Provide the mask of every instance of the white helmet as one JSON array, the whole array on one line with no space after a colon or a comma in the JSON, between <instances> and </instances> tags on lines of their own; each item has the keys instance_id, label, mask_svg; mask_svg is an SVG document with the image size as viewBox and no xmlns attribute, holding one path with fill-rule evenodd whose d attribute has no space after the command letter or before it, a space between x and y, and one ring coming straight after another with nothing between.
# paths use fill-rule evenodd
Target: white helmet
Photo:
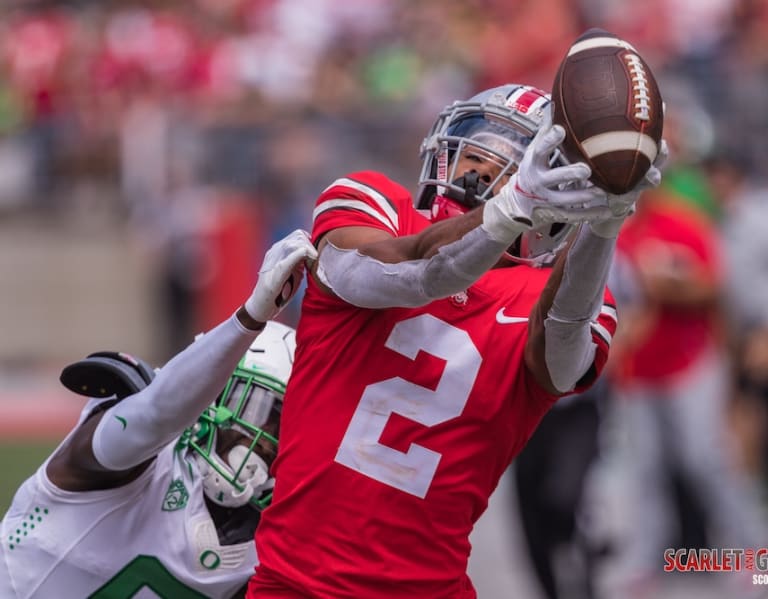
<instances>
[{"instance_id":1,"label":"white helmet","mask_svg":"<svg viewBox=\"0 0 768 599\"><path fill-rule=\"evenodd\" d=\"M272 457L276 454L278 440L279 422L284 394L293 364L296 343L294 329L270 320L243 357L229 379L224 389L216 400L182 436L178 446L191 449L202 474L205 494L213 502L228 507L239 507L249 503L260 510L266 507L271 499L274 480L269 474L269 466L261 453L267 446ZM227 450L225 456L218 453L217 441L223 432L229 430L236 431L251 441L246 445L239 443Z\"/></svg>"},{"instance_id":2,"label":"white helmet","mask_svg":"<svg viewBox=\"0 0 768 599\"><path fill-rule=\"evenodd\" d=\"M515 172L527 147L543 123L546 111L551 110L551 96L545 92L529 85L507 84L502 86L486 90L465 101L458 101L446 107L439 115L421 146L422 169L419 180L419 188L415 201L416 208L429 211L430 219L434 222L462 214L490 199L494 189L502 180ZM575 226L563 223L557 223L522 233L504 254L511 261L537 266L551 262L567 241ZM462 155L468 148L488 156L500 169L493 181L483 182L474 171L459 173L453 156ZM550 158L553 165L564 160L558 151Z\"/></svg>"}]
</instances>

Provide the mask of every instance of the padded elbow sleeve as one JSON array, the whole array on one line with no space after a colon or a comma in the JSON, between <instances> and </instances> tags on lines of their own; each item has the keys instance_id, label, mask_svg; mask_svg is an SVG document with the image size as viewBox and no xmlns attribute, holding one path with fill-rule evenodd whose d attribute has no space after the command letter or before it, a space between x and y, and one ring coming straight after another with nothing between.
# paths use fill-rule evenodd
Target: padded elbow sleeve
<instances>
[{"instance_id":1,"label":"padded elbow sleeve","mask_svg":"<svg viewBox=\"0 0 768 599\"><path fill-rule=\"evenodd\" d=\"M548 315L556 320L563 322L577 322L593 320L597 315L603 302L607 280L615 248L615 239L604 239L592 233L589 227L582 226L574 243L567 254L562 278Z\"/></svg>"},{"instance_id":2,"label":"padded elbow sleeve","mask_svg":"<svg viewBox=\"0 0 768 599\"><path fill-rule=\"evenodd\" d=\"M595 235L589 227L582 227L566 258L562 279L555 295L553 303L545 319L545 359L551 382L561 393L573 390L576 384L588 370L594 359L596 348L591 332L591 322L597 317L603 302L608 275L615 247L615 239L607 239Z\"/></svg>"},{"instance_id":3,"label":"padded elbow sleeve","mask_svg":"<svg viewBox=\"0 0 768 599\"><path fill-rule=\"evenodd\" d=\"M317 273L319 279L339 297L350 304L365 308L417 307L465 290L493 266L506 248L505 244L492 240L484 230L478 227L470 231L460 239L444 246L431 258L392 263L385 263L352 249L340 249L329 242L320 254Z\"/></svg>"},{"instance_id":4,"label":"padded elbow sleeve","mask_svg":"<svg viewBox=\"0 0 768 599\"><path fill-rule=\"evenodd\" d=\"M592 339L590 322L570 323L561 322L547 317L544 322L545 332L545 359L551 382L558 391L565 393L572 391L593 363L597 346Z\"/></svg>"}]
</instances>

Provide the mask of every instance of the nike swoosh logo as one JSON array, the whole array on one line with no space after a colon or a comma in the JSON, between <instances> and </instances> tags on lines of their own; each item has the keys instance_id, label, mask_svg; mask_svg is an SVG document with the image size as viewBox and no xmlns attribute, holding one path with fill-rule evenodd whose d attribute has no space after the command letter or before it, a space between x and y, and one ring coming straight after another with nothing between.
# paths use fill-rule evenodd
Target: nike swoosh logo
<instances>
[{"instance_id":1,"label":"nike swoosh logo","mask_svg":"<svg viewBox=\"0 0 768 599\"><path fill-rule=\"evenodd\" d=\"M528 322L528 317L508 316L504 314L504 308L501 308L496 315L496 319L498 323L503 324L512 324L519 323Z\"/></svg>"},{"instance_id":2,"label":"nike swoosh logo","mask_svg":"<svg viewBox=\"0 0 768 599\"><path fill-rule=\"evenodd\" d=\"M123 430L125 430L127 426L127 420L124 418L120 416L114 415L115 419L122 424Z\"/></svg>"}]
</instances>

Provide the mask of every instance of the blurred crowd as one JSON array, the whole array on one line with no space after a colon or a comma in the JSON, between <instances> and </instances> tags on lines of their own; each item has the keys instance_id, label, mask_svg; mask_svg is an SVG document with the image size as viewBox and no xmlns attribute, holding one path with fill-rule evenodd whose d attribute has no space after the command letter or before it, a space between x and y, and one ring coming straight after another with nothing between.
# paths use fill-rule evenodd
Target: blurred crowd
<instances>
[{"instance_id":1,"label":"blurred crowd","mask_svg":"<svg viewBox=\"0 0 768 599\"><path fill-rule=\"evenodd\" d=\"M253 277L232 276L256 267L265 246L297 225L309 229L314 197L337 176L358 169L375 168L415 188L419 145L440 108L484 88L513 80L549 89L557 66L571 41L596 24L632 42L654 69L667 104L665 135L672 147L672 157L660 202L696 231L682 241L637 225L623 247L634 274L619 273L619 290L633 310L633 330L617 336L616 376L606 392L608 408L633 389L628 380L640 376L649 394L676 386L679 372L695 365L720 374L711 415L731 441L717 441L718 450L736 451L719 464L761 485L768 480L768 142L768 4L763 0L455 0L363 0L299 0L15 1L0 6L0 219L88 217L89 210L107 211L113 224L135 231L163 263L162 289L154 290L164 307L161 357L169 357L249 291ZM674 347L663 335L689 341L713 363L671 353L663 369L629 372L633 351L657 352ZM690 309L651 295L662 284L676 300L692 288L692 281L705 282L710 292L690 320ZM641 346L651 320L660 326L648 348ZM643 267L651 261L667 278L659 283ZM637 257L644 235L655 241ZM693 401L707 402L712 393L701 392ZM670 329L660 325L665 317L677 324ZM284 316L295 325L296 308ZM599 443L586 442L591 456ZM649 417L648 427L663 425Z\"/></svg>"},{"instance_id":2,"label":"blurred crowd","mask_svg":"<svg viewBox=\"0 0 768 599\"><path fill-rule=\"evenodd\" d=\"M762 107L766 99L768 7L758 0L651 0L640 7L631 1L549 0L533 3L517 0L396 1L374 0L352 3L317 0L71 1L59 2L19 0L3 4L0 26L0 158L4 166L0 184L0 206L34 202L53 211L84 183L118 188L120 201L132 216L151 218L161 199L191 181L225 185L285 203L304 185L310 190L334 168L381 162L412 182L416 174L412 164L420 139L437 111L449 101L502 82L521 81L548 89L564 49L586 28L596 23L634 42L663 81L681 82L694 99L684 105L691 122L690 141L704 157L715 146L731 149L751 172L758 172L767 157L761 134L768 126Z\"/></svg>"}]
</instances>

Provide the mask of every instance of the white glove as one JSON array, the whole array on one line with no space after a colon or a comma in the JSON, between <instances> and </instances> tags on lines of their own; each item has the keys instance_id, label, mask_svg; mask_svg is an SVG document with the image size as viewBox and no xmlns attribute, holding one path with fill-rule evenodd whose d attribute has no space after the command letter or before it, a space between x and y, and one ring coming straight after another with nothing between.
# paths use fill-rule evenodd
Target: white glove
<instances>
[{"instance_id":1,"label":"white glove","mask_svg":"<svg viewBox=\"0 0 768 599\"><path fill-rule=\"evenodd\" d=\"M283 239L277 242L267 251L260 269L257 282L251 295L246 301L244 306L250 317L259 322L266 322L277 315L298 290L303 276L306 260L315 260L318 253L311 243L307 232L299 229L294 231Z\"/></svg>"},{"instance_id":2,"label":"white glove","mask_svg":"<svg viewBox=\"0 0 768 599\"><path fill-rule=\"evenodd\" d=\"M662 169L668 158L668 145L662 138L656 158L643 179L631 191L620 195L607 193L607 202L610 209L610 214L607 218L593 220L590 224L591 231L601 237L609 239L617 237L625 218L634 212L636 203L643 192L649 189L657 187L660 183L662 178Z\"/></svg>"},{"instance_id":3,"label":"white glove","mask_svg":"<svg viewBox=\"0 0 768 599\"><path fill-rule=\"evenodd\" d=\"M550 167L550 157L565 138L565 130L560 125L551 125L551 113L526 150L518 170L496 196L484 204L483 227L493 240L510 243L523 231L552 223L576 223L610 216L607 204L606 192L589 184L590 168L581 162L564 166Z\"/></svg>"}]
</instances>

